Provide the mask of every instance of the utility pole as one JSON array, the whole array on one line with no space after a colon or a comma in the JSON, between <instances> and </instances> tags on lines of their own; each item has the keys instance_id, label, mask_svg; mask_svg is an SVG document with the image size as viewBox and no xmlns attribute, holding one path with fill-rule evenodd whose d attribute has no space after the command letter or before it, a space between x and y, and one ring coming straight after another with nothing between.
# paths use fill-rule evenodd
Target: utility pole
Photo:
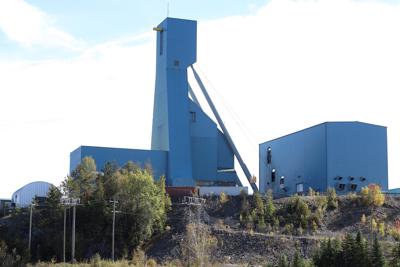
<instances>
[{"instance_id":1,"label":"utility pole","mask_svg":"<svg viewBox=\"0 0 400 267\"><path fill-rule=\"evenodd\" d=\"M66 260L66 252L65 254L66 246L66 206L64 206L64 225L63 240L63 261L65 264Z\"/></svg>"},{"instance_id":2,"label":"utility pole","mask_svg":"<svg viewBox=\"0 0 400 267\"><path fill-rule=\"evenodd\" d=\"M36 205L32 203L30 207L30 216L29 231L29 239L28 250L30 256L31 253L31 248L32 232L32 220L33 206L34 206Z\"/></svg>"},{"instance_id":3,"label":"utility pole","mask_svg":"<svg viewBox=\"0 0 400 267\"><path fill-rule=\"evenodd\" d=\"M112 232L112 260L114 263L115 255L115 216L116 212L115 207L116 209L116 203L118 203L119 202L114 199L109 202L113 203L113 215Z\"/></svg>"},{"instance_id":4,"label":"utility pole","mask_svg":"<svg viewBox=\"0 0 400 267\"><path fill-rule=\"evenodd\" d=\"M73 264L75 261L75 230L76 214L76 205L73 205L73 214L72 231L72 241L71 258Z\"/></svg>"},{"instance_id":5,"label":"utility pole","mask_svg":"<svg viewBox=\"0 0 400 267\"><path fill-rule=\"evenodd\" d=\"M75 234L76 214L76 205L80 204L80 199L78 198L70 198L64 197L66 198L62 198L61 202L66 206L72 206L73 208L73 212L72 231L72 237L71 244L72 242L71 255L71 263L75 262ZM66 207L64 210L64 235L63 250L64 262L65 260L65 250L66 230Z\"/></svg>"}]
</instances>

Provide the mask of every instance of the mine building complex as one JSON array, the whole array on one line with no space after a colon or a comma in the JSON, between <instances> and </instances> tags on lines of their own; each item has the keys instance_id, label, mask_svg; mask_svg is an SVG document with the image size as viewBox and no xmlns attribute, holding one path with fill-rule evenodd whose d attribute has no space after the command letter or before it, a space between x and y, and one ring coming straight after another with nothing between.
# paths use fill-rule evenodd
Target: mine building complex
<instances>
[{"instance_id":1,"label":"mine building complex","mask_svg":"<svg viewBox=\"0 0 400 267\"><path fill-rule=\"evenodd\" d=\"M379 184L384 191L388 189L387 128L385 127L359 122L327 122L263 143L259 145L259 160L260 192L273 191L276 196L307 193L310 187L316 191L325 192L329 187L334 188L340 194L358 191L364 186L371 184Z\"/></svg>"},{"instance_id":2,"label":"mine building complex","mask_svg":"<svg viewBox=\"0 0 400 267\"><path fill-rule=\"evenodd\" d=\"M254 192L258 190L256 183L230 135L219 113L194 66L197 58L197 21L168 18L155 28L157 35L156 71L151 150L82 146L70 153L70 172L74 170L84 157L91 156L95 160L99 172L107 162L115 162L121 166L131 161L142 167L151 165L155 180L165 174L168 187L192 187L201 188L200 192L217 193L224 191L229 194L239 194L241 190L246 190L238 176L234 164L235 156ZM264 193L270 189L277 195L287 195L306 192L310 187L318 191L324 191L329 187L333 187L340 192L359 191L362 186L374 183L381 185L385 191L388 186L386 127L357 122L328 122L259 145L259 192ZM204 112L188 80L188 71L192 72L204 98L212 111L215 121Z\"/></svg>"}]
</instances>

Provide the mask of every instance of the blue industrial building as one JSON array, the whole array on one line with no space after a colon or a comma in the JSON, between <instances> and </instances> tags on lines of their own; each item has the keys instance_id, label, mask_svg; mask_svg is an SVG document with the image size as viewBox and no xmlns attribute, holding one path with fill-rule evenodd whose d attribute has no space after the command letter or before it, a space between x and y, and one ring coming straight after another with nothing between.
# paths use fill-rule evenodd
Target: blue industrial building
<instances>
[{"instance_id":1,"label":"blue industrial building","mask_svg":"<svg viewBox=\"0 0 400 267\"><path fill-rule=\"evenodd\" d=\"M152 132L151 150L122 149L81 146L70 154L70 172L80 163L83 157L88 156L93 157L99 170L103 168L105 163L115 161L121 166L129 160L142 166L151 165L155 178L165 175L168 186L237 186L241 184L234 168L234 155L237 158L248 179L250 179L250 173L239 154L223 123L198 74L192 65L196 62L197 52L196 44L197 32L197 21L168 18L154 29L157 33L156 74ZM222 130L218 129L217 125L202 109L188 81L188 74L189 66L192 71L201 90ZM255 184L251 183L255 190Z\"/></svg>"},{"instance_id":2,"label":"blue industrial building","mask_svg":"<svg viewBox=\"0 0 400 267\"><path fill-rule=\"evenodd\" d=\"M260 192L265 193L268 189L272 190L275 196L283 196L297 193L301 194L307 192L310 187L314 190L324 192L329 187L335 188L338 193L342 194L353 191L358 191L364 186L371 184L379 184L384 191L388 190L387 127L358 122L327 122L266 142L259 145L259 164Z\"/></svg>"}]
</instances>

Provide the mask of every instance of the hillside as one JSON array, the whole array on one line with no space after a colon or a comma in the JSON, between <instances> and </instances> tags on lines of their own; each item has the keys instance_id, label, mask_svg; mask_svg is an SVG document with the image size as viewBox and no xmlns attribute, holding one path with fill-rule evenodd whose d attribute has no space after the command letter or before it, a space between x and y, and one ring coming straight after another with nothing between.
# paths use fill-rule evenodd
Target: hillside
<instances>
[{"instance_id":1,"label":"hillside","mask_svg":"<svg viewBox=\"0 0 400 267\"><path fill-rule=\"evenodd\" d=\"M276 263L280 255L285 254L291 259L297 248L305 258L311 258L315 250L324 239L331 238L342 238L348 233L356 234L359 230L366 239L372 238L372 234L377 234L381 241L385 253L389 253L395 241L397 231L396 222L400 221L400 197L386 197L385 203L381 206L377 207L365 205L359 196L350 195L337 197L337 209L327 208L322 196L311 196L284 198L273 201L276 217L280 219L279 226L272 226L268 224L264 227L260 227L255 223L243 222L243 197L228 197L222 204L219 197L207 198L205 205L191 205L179 203L175 203L169 213L167 224L170 230L154 239L145 248L147 254L159 262L169 261L182 258L180 242L185 238L185 227L191 223L203 223L209 227L211 236L216 238L217 242L210 252L212 261L228 263L242 264L247 263L258 264L267 262ZM306 204L310 212L308 216L312 218L319 212L323 201L322 215L318 223L317 229L312 229L309 223L305 228L287 227L295 223L296 218L287 213L288 208L296 199ZM254 208L255 203L254 197L247 197L250 206ZM361 220L364 214L365 221Z\"/></svg>"}]
</instances>

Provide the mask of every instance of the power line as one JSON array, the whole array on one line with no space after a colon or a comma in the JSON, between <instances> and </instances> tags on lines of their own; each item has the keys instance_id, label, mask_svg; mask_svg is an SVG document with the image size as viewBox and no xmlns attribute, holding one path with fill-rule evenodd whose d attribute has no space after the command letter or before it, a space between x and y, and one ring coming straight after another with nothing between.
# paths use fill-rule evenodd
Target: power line
<instances>
[{"instance_id":1,"label":"power line","mask_svg":"<svg viewBox=\"0 0 400 267\"><path fill-rule=\"evenodd\" d=\"M258 149L257 140L256 136L255 135L246 125L240 117L235 111L232 107L224 98L219 91L215 88L210 80L201 69L198 65L197 63L196 65L197 67L209 84L211 89L213 90L229 113L236 124L241 130L242 131L246 138L253 147Z\"/></svg>"}]
</instances>

